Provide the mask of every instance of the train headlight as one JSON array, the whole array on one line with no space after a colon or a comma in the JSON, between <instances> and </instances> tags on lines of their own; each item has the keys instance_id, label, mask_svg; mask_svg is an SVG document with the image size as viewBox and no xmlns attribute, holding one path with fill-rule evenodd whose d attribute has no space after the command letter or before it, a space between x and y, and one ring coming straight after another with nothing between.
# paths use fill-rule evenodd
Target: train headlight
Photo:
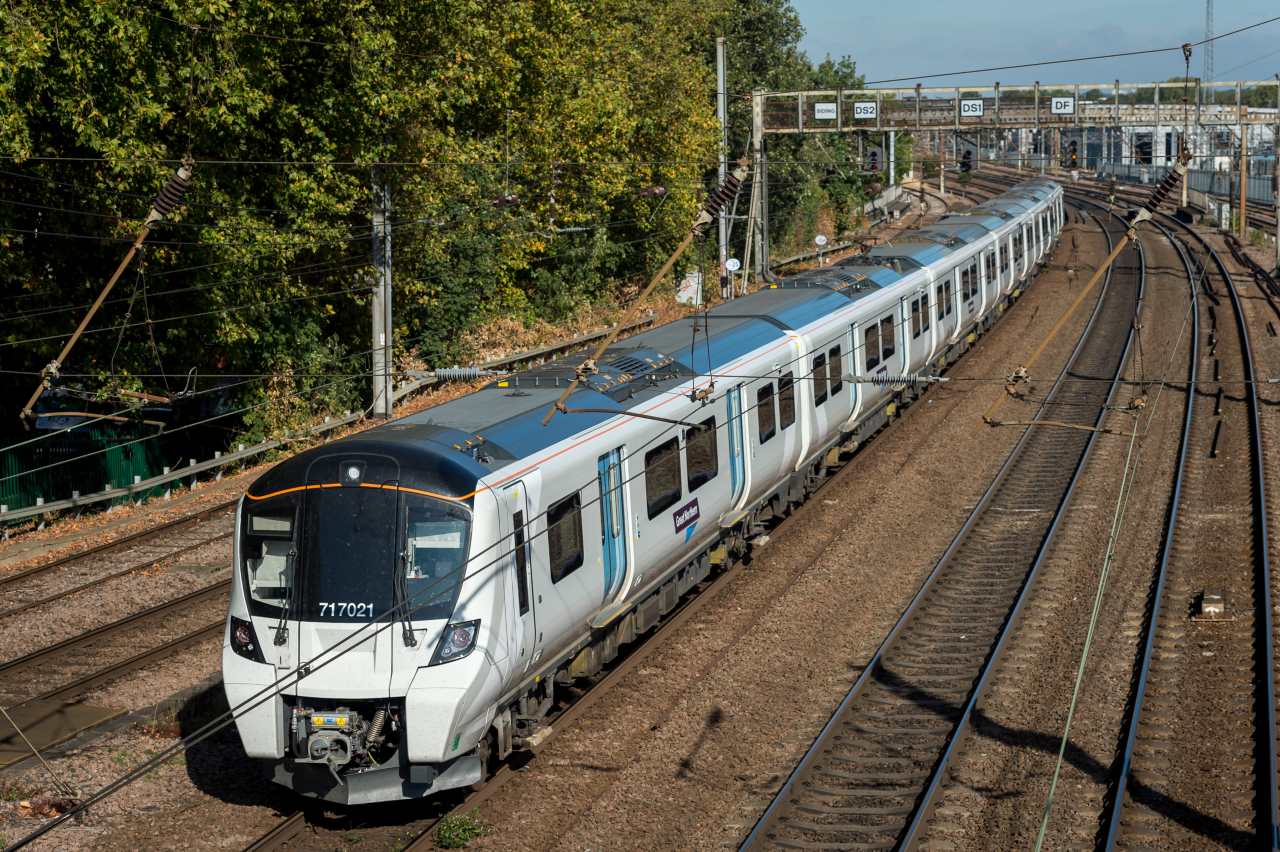
<instances>
[{"instance_id":1,"label":"train headlight","mask_svg":"<svg viewBox=\"0 0 1280 852\"><path fill-rule=\"evenodd\" d=\"M230 616L229 634L231 648L239 655L245 658L258 663L266 663L265 659L258 641L252 623L234 616Z\"/></svg>"},{"instance_id":2,"label":"train headlight","mask_svg":"<svg viewBox=\"0 0 1280 852\"><path fill-rule=\"evenodd\" d=\"M444 631L436 650L429 665L436 665L460 659L468 655L475 648L480 620L466 622L449 624Z\"/></svg>"}]
</instances>

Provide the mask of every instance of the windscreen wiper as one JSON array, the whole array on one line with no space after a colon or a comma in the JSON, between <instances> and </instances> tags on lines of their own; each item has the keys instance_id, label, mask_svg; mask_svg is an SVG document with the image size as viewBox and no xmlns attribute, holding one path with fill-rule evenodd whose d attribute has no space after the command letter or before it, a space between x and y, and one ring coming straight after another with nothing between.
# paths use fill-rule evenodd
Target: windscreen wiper
<instances>
[{"instance_id":1,"label":"windscreen wiper","mask_svg":"<svg viewBox=\"0 0 1280 852\"><path fill-rule=\"evenodd\" d=\"M292 607L294 588L296 577L296 548L291 548L286 557L286 588L284 604L281 608L280 617L275 628L274 645L279 646L286 644L289 636L288 621Z\"/></svg>"},{"instance_id":2,"label":"windscreen wiper","mask_svg":"<svg viewBox=\"0 0 1280 852\"><path fill-rule=\"evenodd\" d=\"M396 577L396 595L398 599L394 605L405 607L401 617L402 627L402 639L405 647L416 647L418 643L413 633L407 587L407 573L409 565L409 552L407 548L400 553L400 563Z\"/></svg>"}]
</instances>

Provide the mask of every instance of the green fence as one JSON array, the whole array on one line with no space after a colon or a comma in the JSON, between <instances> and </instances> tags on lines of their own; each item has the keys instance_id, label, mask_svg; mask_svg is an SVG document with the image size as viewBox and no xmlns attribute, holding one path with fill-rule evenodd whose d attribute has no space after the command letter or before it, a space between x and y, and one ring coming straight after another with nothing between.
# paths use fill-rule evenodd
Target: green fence
<instances>
[{"instance_id":1,"label":"green fence","mask_svg":"<svg viewBox=\"0 0 1280 852\"><path fill-rule=\"evenodd\" d=\"M161 473L164 463L154 427L130 424L93 424L0 453L0 504L12 509L34 506L42 499L47 502L69 498L75 492L86 495L111 487L120 487ZM127 496L113 502L123 502Z\"/></svg>"}]
</instances>

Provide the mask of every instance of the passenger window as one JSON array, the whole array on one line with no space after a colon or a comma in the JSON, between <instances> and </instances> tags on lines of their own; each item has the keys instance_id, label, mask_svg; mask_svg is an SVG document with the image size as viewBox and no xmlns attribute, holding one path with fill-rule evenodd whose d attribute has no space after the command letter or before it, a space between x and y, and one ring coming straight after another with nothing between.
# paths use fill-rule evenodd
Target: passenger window
<instances>
[{"instance_id":1,"label":"passenger window","mask_svg":"<svg viewBox=\"0 0 1280 852\"><path fill-rule=\"evenodd\" d=\"M529 611L529 595L527 571L527 559L524 514L521 510L513 514L514 540L514 559L516 572L519 614L524 615Z\"/></svg>"},{"instance_id":2,"label":"passenger window","mask_svg":"<svg viewBox=\"0 0 1280 852\"><path fill-rule=\"evenodd\" d=\"M820 354L813 359L813 366L811 377L813 382L815 407L825 403L828 394L826 368L826 355Z\"/></svg>"},{"instance_id":3,"label":"passenger window","mask_svg":"<svg viewBox=\"0 0 1280 852\"><path fill-rule=\"evenodd\" d=\"M718 455L716 422L713 416L685 430L686 455L688 475L687 482L689 491L692 492L715 477L718 472Z\"/></svg>"},{"instance_id":4,"label":"passenger window","mask_svg":"<svg viewBox=\"0 0 1280 852\"><path fill-rule=\"evenodd\" d=\"M895 354L895 342L893 318L891 316L881 319L880 324L880 329L882 360L886 361Z\"/></svg>"},{"instance_id":5,"label":"passenger window","mask_svg":"<svg viewBox=\"0 0 1280 852\"><path fill-rule=\"evenodd\" d=\"M950 287L945 288L945 315L951 315L953 311L954 299L953 289Z\"/></svg>"},{"instance_id":6,"label":"passenger window","mask_svg":"<svg viewBox=\"0 0 1280 852\"><path fill-rule=\"evenodd\" d=\"M794 375L789 371L780 377L778 385L778 397L780 424L784 430L795 423L795 400Z\"/></svg>"},{"instance_id":7,"label":"passenger window","mask_svg":"<svg viewBox=\"0 0 1280 852\"><path fill-rule=\"evenodd\" d=\"M880 342L878 328L874 322L864 329L864 344L865 352L866 370L869 371L880 364Z\"/></svg>"},{"instance_id":8,"label":"passenger window","mask_svg":"<svg viewBox=\"0 0 1280 852\"><path fill-rule=\"evenodd\" d=\"M843 370L841 353L841 349L838 345L829 350L828 355L828 367L827 371L830 384L830 394L833 398L841 392L843 384Z\"/></svg>"},{"instance_id":9,"label":"passenger window","mask_svg":"<svg viewBox=\"0 0 1280 852\"><path fill-rule=\"evenodd\" d=\"M931 322L929 299L927 289L922 295L920 300L921 304L922 330L926 331L930 328Z\"/></svg>"},{"instance_id":10,"label":"passenger window","mask_svg":"<svg viewBox=\"0 0 1280 852\"><path fill-rule=\"evenodd\" d=\"M547 513L547 534L550 574L553 583L558 582L579 568L583 563L583 539L579 493L575 493L551 505Z\"/></svg>"},{"instance_id":11,"label":"passenger window","mask_svg":"<svg viewBox=\"0 0 1280 852\"><path fill-rule=\"evenodd\" d=\"M922 328L921 321L920 299L916 299L911 301L911 326L913 339L919 337Z\"/></svg>"},{"instance_id":12,"label":"passenger window","mask_svg":"<svg viewBox=\"0 0 1280 852\"><path fill-rule=\"evenodd\" d=\"M776 433L776 416L773 397L773 383L768 383L759 389L757 393L758 437L760 445L766 442Z\"/></svg>"},{"instance_id":13,"label":"passenger window","mask_svg":"<svg viewBox=\"0 0 1280 852\"><path fill-rule=\"evenodd\" d=\"M677 438L672 438L647 452L645 456L645 472L646 498L649 518L653 519L664 510L675 504L681 496L679 447Z\"/></svg>"}]
</instances>

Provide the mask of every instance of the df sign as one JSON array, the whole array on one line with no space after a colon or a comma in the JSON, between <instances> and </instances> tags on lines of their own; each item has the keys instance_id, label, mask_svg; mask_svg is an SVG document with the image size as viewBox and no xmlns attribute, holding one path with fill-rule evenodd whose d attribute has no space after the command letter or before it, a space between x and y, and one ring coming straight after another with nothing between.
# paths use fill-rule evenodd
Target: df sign
<instances>
[{"instance_id":1,"label":"df sign","mask_svg":"<svg viewBox=\"0 0 1280 852\"><path fill-rule=\"evenodd\" d=\"M1050 101L1051 114L1058 115L1075 115L1075 101L1074 97L1052 97Z\"/></svg>"},{"instance_id":2,"label":"df sign","mask_svg":"<svg viewBox=\"0 0 1280 852\"><path fill-rule=\"evenodd\" d=\"M960 102L960 113L961 117L982 117L984 114L984 100L980 99L962 99Z\"/></svg>"}]
</instances>

